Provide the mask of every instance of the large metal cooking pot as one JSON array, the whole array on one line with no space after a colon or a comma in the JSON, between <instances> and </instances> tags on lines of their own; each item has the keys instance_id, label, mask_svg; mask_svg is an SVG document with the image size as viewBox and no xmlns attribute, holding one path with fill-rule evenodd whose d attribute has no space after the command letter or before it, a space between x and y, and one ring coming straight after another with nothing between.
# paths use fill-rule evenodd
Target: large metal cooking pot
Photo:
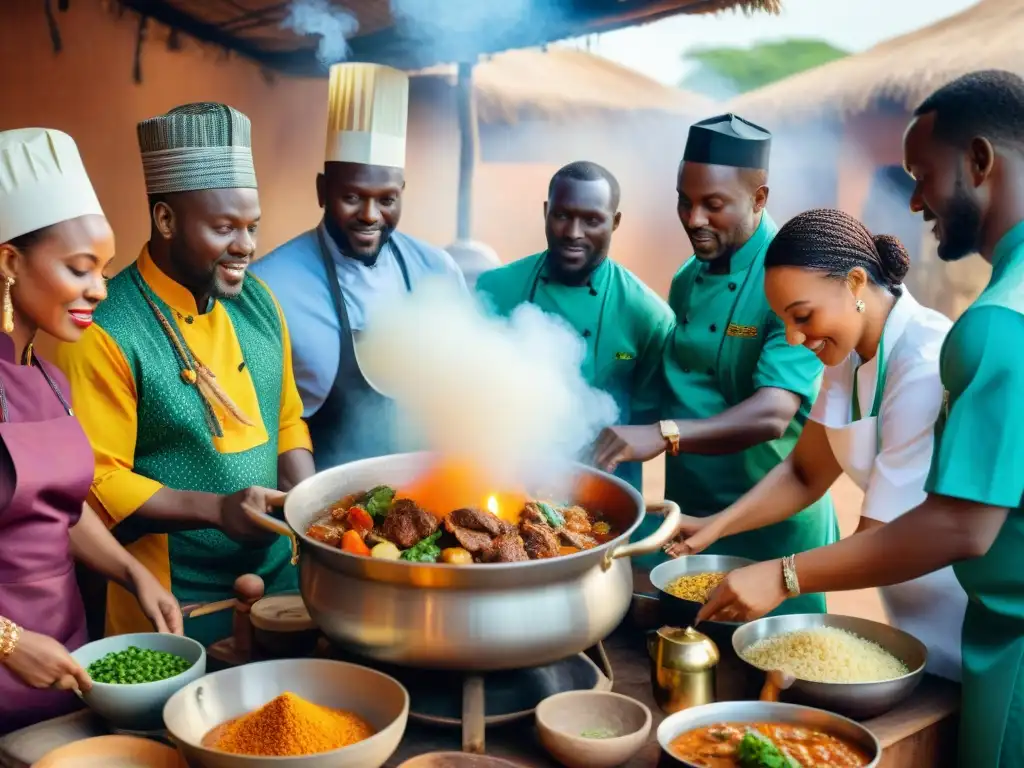
<instances>
[{"instance_id":1,"label":"large metal cooking pot","mask_svg":"<svg viewBox=\"0 0 1024 768\"><path fill-rule=\"evenodd\" d=\"M309 525L326 507L346 496L384 483L402 489L429 469L431 457L429 453L408 453L365 459L320 472L299 484L286 497L284 523L262 515L265 526L298 539L301 593L312 618L330 638L357 653L380 661L409 666L481 671L531 667L549 663L583 651L608 635L622 620L630 607L633 580L629 556L651 553L666 544L680 520L680 507L669 501L652 506L646 511L665 512L665 521L653 535L637 543L627 543L646 512L642 496L628 484L606 473L577 464L573 502L604 514L623 534L591 550L551 559L512 563L453 565L380 560L347 553L304 536Z\"/></svg>"}]
</instances>

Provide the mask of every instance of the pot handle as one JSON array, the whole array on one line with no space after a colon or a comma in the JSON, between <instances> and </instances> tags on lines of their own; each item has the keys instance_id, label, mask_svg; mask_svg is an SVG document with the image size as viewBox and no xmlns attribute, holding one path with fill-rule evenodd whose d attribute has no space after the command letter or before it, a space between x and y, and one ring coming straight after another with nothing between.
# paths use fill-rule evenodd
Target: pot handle
<instances>
[{"instance_id":1,"label":"pot handle","mask_svg":"<svg viewBox=\"0 0 1024 768\"><path fill-rule=\"evenodd\" d=\"M289 525L285 522L277 519L265 513L257 511L246 506L244 510L250 521L267 531L287 538L291 541L292 551L291 565L297 565L299 560L299 546L297 537Z\"/></svg>"},{"instance_id":2,"label":"pot handle","mask_svg":"<svg viewBox=\"0 0 1024 768\"><path fill-rule=\"evenodd\" d=\"M656 531L652 534L638 542L626 544L609 551L606 555L602 564L603 569L608 570L616 559L652 553L660 549L669 542L674 535L682 518L681 508L674 502L666 500L661 502L646 504L646 514L657 514L664 513L665 519Z\"/></svg>"}]
</instances>

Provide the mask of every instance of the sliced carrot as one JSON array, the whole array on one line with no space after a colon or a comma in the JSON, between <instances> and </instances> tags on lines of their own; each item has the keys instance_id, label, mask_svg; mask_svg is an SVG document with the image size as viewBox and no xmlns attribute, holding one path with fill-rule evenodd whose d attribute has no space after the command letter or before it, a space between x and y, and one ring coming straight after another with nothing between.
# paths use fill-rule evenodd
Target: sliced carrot
<instances>
[{"instance_id":1,"label":"sliced carrot","mask_svg":"<svg viewBox=\"0 0 1024 768\"><path fill-rule=\"evenodd\" d=\"M559 550L559 554L563 556L573 554L579 552L580 550L579 548L571 546L560 546Z\"/></svg>"},{"instance_id":2,"label":"sliced carrot","mask_svg":"<svg viewBox=\"0 0 1024 768\"><path fill-rule=\"evenodd\" d=\"M357 530L349 530L344 533L341 542L341 550L347 552L363 556L370 556L370 550Z\"/></svg>"},{"instance_id":3,"label":"sliced carrot","mask_svg":"<svg viewBox=\"0 0 1024 768\"><path fill-rule=\"evenodd\" d=\"M362 533L372 530L374 525L373 520L367 511L357 506L353 506L348 510L346 520L350 527Z\"/></svg>"}]
</instances>

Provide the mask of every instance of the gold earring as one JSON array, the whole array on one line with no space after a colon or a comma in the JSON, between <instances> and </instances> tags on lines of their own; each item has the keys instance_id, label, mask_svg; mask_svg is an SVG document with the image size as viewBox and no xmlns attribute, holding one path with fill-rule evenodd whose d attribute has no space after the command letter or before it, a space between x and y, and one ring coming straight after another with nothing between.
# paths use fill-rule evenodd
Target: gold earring
<instances>
[{"instance_id":1,"label":"gold earring","mask_svg":"<svg viewBox=\"0 0 1024 768\"><path fill-rule=\"evenodd\" d=\"M863 313L865 310L865 302L861 299L857 299L855 302L855 308L858 313Z\"/></svg>"},{"instance_id":2,"label":"gold earring","mask_svg":"<svg viewBox=\"0 0 1024 768\"><path fill-rule=\"evenodd\" d=\"M4 277L5 286L3 296L2 317L3 331L7 334L11 334L14 329L14 317L13 304L11 294L11 288L15 282L14 277Z\"/></svg>"}]
</instances>

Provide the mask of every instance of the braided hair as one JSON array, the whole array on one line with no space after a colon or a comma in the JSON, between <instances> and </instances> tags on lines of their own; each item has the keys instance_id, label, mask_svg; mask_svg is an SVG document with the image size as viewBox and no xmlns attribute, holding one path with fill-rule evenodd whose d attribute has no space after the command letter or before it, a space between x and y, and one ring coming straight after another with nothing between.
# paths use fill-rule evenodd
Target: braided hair
<instances>
[{"instance_id":1,"label":"braided hair","mask_svg":"<svg viewBox=\"0 0 1024 768\"><path fill-rule=\"evenodd\" d=\"M823 271L830 277L844 280L851 270L857 267L864 269L872 283L884 287L897 298L902 292L901 286L910 266L910 257L906 249L898 239L889 235L872 235L860 221L841 211L833 209L814 209L799 214L788 221L778 232L769 246L765 258L765 267L792 266Z\"/></svg>"}]
</instances>

